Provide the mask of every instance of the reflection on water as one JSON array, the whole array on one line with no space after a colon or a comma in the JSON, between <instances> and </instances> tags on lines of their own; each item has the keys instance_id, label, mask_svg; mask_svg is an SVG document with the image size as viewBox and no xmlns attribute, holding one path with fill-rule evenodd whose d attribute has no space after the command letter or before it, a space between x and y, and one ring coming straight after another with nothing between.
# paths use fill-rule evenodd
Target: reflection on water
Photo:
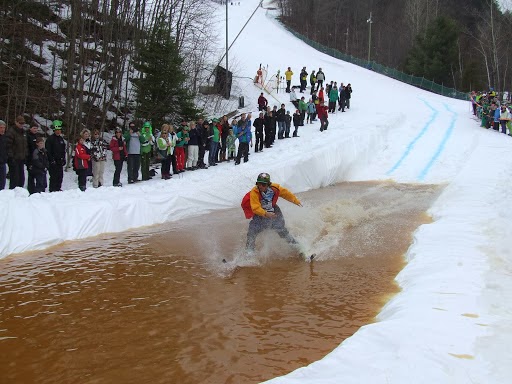
<instances>
[{"instance_id":1,"label":"reflection on water","mask_svg":"<svg viewBox=\"0 0 512 384\"><path fill-rule=\"evenodd\" d=\"M424 212L440 191L433 186L361 183L346 183L300 195L306 207L297 209L286 202L281 203L290 231L320 255L313 263L302 262L276 235L266 234L258 239L258 254L253 261L240 256L248 224L240 209L228 210L141 231L71 243L45 251L15 256L0 261L0 370L3 382L30 383L254 383L280 375L321 358L363 325L372 321L388 296L398 290L392 280L403 266L402 256L411 242L411 233L421 224L430 221ZM220 263L224 256L234 264L244 266L234 269Z\"/></svg>"}]
</instances>

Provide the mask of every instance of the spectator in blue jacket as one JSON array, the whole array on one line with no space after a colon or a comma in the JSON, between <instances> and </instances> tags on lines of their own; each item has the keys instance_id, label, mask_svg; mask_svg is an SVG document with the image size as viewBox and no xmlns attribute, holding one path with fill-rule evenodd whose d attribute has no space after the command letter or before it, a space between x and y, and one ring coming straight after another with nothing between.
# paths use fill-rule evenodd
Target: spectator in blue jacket
<instances>
[{"instance_id":1,"label":"spectator in blue jacket","mask_svg":"<svg viewBox=\"0 0 512 384\"><path fill-rule=\"evenodd\" d=\"M249 124L245 113L243 113L235 129L235 135L239 141L238 150L237 156L235 161L235 165L239 165L241 160L242 156L244 157L244 163L249 161L248 157L249 155L249 144L252 140L251 125Z\"/></svg>"},{"instance_id":2,"label":"spectator in blue jacket","mask_svg":"<svg viewBox=\"0 0 512 384\"><path fill-rule=\"evenodd\" d=\"M497 105L495 111L494 109L493 122L493 129L497 131L499 131L500 123L500 118L501 114L500 112L500 108L497 108Z\"/></svg>"}]
</instances>

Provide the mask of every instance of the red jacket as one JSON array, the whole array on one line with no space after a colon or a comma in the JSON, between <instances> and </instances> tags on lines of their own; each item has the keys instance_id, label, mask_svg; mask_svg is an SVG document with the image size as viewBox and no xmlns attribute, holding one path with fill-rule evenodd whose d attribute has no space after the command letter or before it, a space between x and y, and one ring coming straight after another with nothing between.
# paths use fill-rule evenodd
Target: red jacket
<instances>
[{"instance_id":1,"label":"red jacket","mask_svg":"<svg viewBox=\"0 0 512 384\"><path fill-rule=\"evenodd\" d=\"M328 117L327 107L324 105L318 105L317 108L318 118L320 119L324 118L327 119Z\"/></svg>"},{"instance_id":2,"label":"red jacket","mask_svg":"<svg viewBox=\"0 0 512 384\"><path fill-rule=\"evenodd\" d=\"M123 156L121 159L121 152L119 149L118 140L115 135L111 140L109 146L109 147L112 152L113 161L114 160L124 160L128 155L125 140L122 140L123 146Z\"/></svg>"},{"instance_id":3,"label":"red jacket","mask_svg":"<svg viewBox=\"0 0 512 384\"><path fill-rule=\"evenodd\" d=\"M219 121L216 125L219 131L219 137L223 136L222 135L223 129L224 128L222 123L220 122Z\"/></svg>"},{"instance_id":4,"label":"red jacket","mask_svg":"<svg viewBox=\"0 0 512 384\"><path fill-rule=\"evenodd\" d=\"M318 94L318 98L320 103L323 103L324 101L324 91L322 90L320 90Z\"/></svg>"},{"instance_id":5,"label":"red jacket","mask_svg":"<svg viewBox=\"0 0 512 384\"><path fill-rule=\"evenodd\" d=\"M264 96L260 95L258 99L258 105L261 106L266 107L268 103L267 99Z\"/></svg>"},{"instance_id":6,"label":"red jacket","mask_svg":"<svg viewBox=\"0 0 512 384\"><path fill-rule=\"evenodd\" d=\"M76 146L75 151L74 161L75 163L75 167L77 170L82 169L88 169L88 160L90 160L90 156L86 151L85 146L81 145L83 144L78 143Z\"/></svg>"}]
</instances>

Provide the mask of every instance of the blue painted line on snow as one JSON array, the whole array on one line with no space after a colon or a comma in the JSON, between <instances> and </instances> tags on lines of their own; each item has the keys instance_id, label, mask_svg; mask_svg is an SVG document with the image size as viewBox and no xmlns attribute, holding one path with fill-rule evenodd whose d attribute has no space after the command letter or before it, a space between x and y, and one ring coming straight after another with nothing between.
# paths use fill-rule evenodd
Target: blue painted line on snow
<instances>
[{"instance_id":1,"label":"blue painted line on snow","mask_svg":"<svg viewBox=\"0 0 512 384\"><path fill-rule=\"evenodd\" d=\"M450 125L446 131L444 136L436 151L429 162L426 166L418 176L419 181L423 181L426 175L430 170L433 165L436 161L445 148L446 144L453 132L454 127L457 119L457 114L451 110L447 104L443 104L445 108L448 112L452 113L452 119Z\"/></svg>"},{"instance_id":2,"label":"blue painted line on snow","mask_svg":"<svg viewBox=\"0 0 512 384\"><path fill-rule=\"evenodd\" d=\"M422 129L419 133L409 144L401 157L395 164L385 175L389 175L397 169L402 163L412 150L417 142L428 130L433 122L436 118L439 112L424 100L420 99L426 106L432 110L432 114L429 120Z\"/></svg>"}]
</instances>

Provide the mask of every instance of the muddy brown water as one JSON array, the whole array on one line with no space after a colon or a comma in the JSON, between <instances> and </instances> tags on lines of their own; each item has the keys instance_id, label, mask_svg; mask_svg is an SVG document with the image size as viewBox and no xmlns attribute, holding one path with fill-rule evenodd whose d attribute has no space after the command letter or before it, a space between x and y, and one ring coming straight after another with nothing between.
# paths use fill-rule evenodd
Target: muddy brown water
<instances>
[{"instance_id":1,"label":"muddy brown water","mask_svg":"<svg viewBox=\"0 0 512 384\"><path fill-rule=\"evenodd\" d=\"M291 371L321 358L364 325L372 322L386 300L399 290L393 280L404 264L403 256L411 243L413 231L420 225L431 222L425 212L441 191L438 186L359 182L346 183L300 194L304 209L280 200L289 229L307 247L319 254L313 263L304 262L277 236L265 232L257 241L258 254L249 260L242 252L248 223L239 209L217 212L156 227L69 243L43 251L11 256L0 261L0 380L6 383L257 383Z\"/></svg>"}]
</instances>

